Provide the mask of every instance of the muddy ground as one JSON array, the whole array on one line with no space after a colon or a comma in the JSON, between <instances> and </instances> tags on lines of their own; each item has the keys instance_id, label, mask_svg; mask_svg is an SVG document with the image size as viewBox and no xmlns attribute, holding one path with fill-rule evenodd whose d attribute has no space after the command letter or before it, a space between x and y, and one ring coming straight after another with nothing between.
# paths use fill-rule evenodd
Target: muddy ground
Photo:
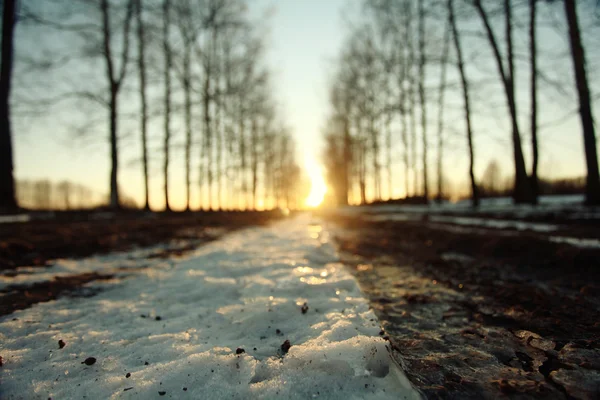
<instances>
[{"instance_id":1,"label":"muddy ground","mask_svg":"<svg viewBox=\"0 0 600 400\"><path fill-rule=\"evenodd\" d=\"M180 256L231 231L254 225L263 225L284 217L280 211L267 212L249 212L157 213L125 212L119 214L86 212L74 213L58 213L49 218L34 217L30 222L0 224L0 275L13 276L19 274L18 267L36 267L43 268L52 264L53 260L64 258L79 258L164 244L163 248L149 254L147 258L167 258ZM94 294L82 289L88 282L112 279L114 274L110 273L86 273L63 277L57 277L52 280L31 285L12 285L0 290L0 316L10 314L16 310L27 308L37 303L53 300L61 296L88 296Z\"/></svg>"},{"instance_id":2,"label":"muddy ground","mask_svg":"<svg viewBox=\"0 0 600 400\"><path fill-rule=\"evenodd\" d=\"M344 262L352 268L383 325L382 335L389 339L411 381L428 398L476 399L483 398L571 398L600 399L600 248L580 248L564 243L550 242L547 234L496 229L468 228L429 222L426 217L418 221L373 221L366 218L328 213L324 215L333 231ZM569 220L560 235L582 236L582 232L599 233L600 223L587 221L583 225Z\"/></svg>"},{"instance_id":3,"label":"muddy ground","mask_svg":"<svg viewBox=\"0 0 600 400\"><path fill-rule=\"evenodd\" d=\"M382 335L389 339L400 363L415 386L428 398L476 399L483 398L600 398L600 248L579 248L566 243L550 242L547 233L465 227L429 221L426 217L417 221L373 221L362 217L328 213L321 215L333 233L344 262L351 267L383 325ZM39 220L26 223L0 224L0 275L17 274L20 266L45 266L60 258L76 258L166 243L165 247L147 256L159 258L177 257L229 231L251 225L265 224L282 217L280 213L126 214L115 216L93 214L59 215L50 220ZM34 284L8 287L0 292L0 316L63 296L95 295L85 290L88 282L113 279L110 273L85 273ZM578 221L555 218L552 222L561 224L560 236L599 238L600 221Z\"/></svg>"}]
</instances>

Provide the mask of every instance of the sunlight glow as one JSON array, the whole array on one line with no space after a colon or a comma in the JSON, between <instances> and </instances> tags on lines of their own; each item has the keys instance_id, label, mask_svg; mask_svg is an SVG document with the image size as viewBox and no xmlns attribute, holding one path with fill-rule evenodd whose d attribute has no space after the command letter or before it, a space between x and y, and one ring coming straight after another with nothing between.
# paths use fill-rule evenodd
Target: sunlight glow
<instances>
[{"instance_id":1,"label":"sunlight glow","mask_svg":"<svg viewBox=\"0 0 600 400\"><path fill-rule=\"evenodd\" d=\"M311 156L307 156L305 160L305 168L311 183L311 190L305 202L307 206L312 208L317 207L323 202L327 189L321 166Z\"/></svg>"}]
</instances>

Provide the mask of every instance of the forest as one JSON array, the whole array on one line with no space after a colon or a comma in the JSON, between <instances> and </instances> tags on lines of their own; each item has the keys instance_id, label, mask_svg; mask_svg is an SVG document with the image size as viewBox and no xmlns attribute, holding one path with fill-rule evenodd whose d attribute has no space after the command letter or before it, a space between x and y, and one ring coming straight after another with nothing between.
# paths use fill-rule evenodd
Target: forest
<instances>
[{"instance_id":1,"label":"forest","mask_svg":"<svg viewBox=\"0 0 600 400\"><path fill-rule=\"evenodd\" d=\"M594 116L598 95L596 63L600 52L600 4L595 0L359 0L359 16L347 19L344 44L334 62L329 64L329 108L323 131L324 149L321 153L331 204L363 204L398 199L421 203L470 197L475 207L483 195L511 195L515 203L537 204L540 194L584 192L586 204L600 205L600 185ZM174 181L184 182L184 210L215 210L291 208L303 207L310 183L298 157L296 138L284 116L266 54L269 47L265 15L253 13L244 0L48 0L3 1L2 71L0 90L0 208L8 210L48 203L42 193L34 203L27 184L15 184L13 142L34 129L59 126L68 132L65 142L102 143L108 150L107 199L84 203L88 206L150 208L151 190L158 191L165 211L172 209ZM584 161L585 171L579 176L563 177L555 184L541 163L550 129L564 129L562 137L579 137L582 144L578 157ZM119 185L123 168L140 170L142 202L123 201L129 185ZM482 157L481 138L499 141L510 154L510 166L488 156ZM72 206L63 194L59 209ZM576 125L562 125L576 116ZM55 137L51 128L45 137Z\"/></svg>"},{"instance_id":2,"label":"forest","mask_svg":"<svg viewBox=\"0 0 600 400\"><path fill-rule=\"evenodd\" d=\"M27 185L16 185L13 173L12 136L22 135L34 117L50 125L60 123L68 127L69 140L104 141L109 149L108 201L102 202L115 209L132 203L123 201L118 177L124 163L141 167L144 191L142 208L149 209L150 182L161 179L165 210L170 210L172 183L175 167L185 177L185 210L198 209L211 210L295 207L302 195L300 168L296 159L294 140L275 101L269 67L265 63L265 36L258 18L250 16L243 0L129 0L125 1L89 0L14 1L3 1L2 79L1 184L0 207L14 210L19 199L30 195L16 193L18 188L27 190ZM134 160L124 160L120 154L134 136L142 143ZM191 196L194 189L200 193L192 205ZM87 207L98 205L92 201Z\"/></svg>"},{"instance_id":3,"label":"forest","mask_svg":"<svg viewBox=\"0 0 600 400\"><path fill-rule=\"evenodd\" d=\"M350 22L345 44L337 58L331 86L329 119L325 130L326 146L324 154L330 184L334 191L336 204L361 204L399 198L422 202L452 198L451 194L470 197L476 207L481 196L493 193L511 195L516 203L536 204L540 194L569 193L564 184L550 185L539 165L546 129L578 114L579 131L563 132L562 136L578 136L584 138L582 152L587 172L580 188L588 204L600 204L600 187L593 102L598 96L596 65L600 33L600 6L596 1L436 0L371 0L362 2L362 16ZM508 176L500 177L498 161L478 158L477 138L490 135L490 124L499 126L497 140L502 141L512 153L512 169ZM457 151L468 161L462 177L469 186L450 188L447 155ZM580 177L573 177L569 186L576 187ZM550 110L559 103L562 115Z\"/></svg>"}]
</instances>

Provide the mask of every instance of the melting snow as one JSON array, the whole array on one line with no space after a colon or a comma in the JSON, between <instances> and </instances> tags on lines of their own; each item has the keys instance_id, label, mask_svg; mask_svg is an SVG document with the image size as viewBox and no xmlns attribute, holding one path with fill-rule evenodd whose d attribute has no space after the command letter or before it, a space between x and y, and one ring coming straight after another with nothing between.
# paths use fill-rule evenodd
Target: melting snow
<instances>
[{"instance_id":1,"label":"melting snow","mask_svg":"<svg viewBox=\"0 0 600 400\"><path fill-rule=\"evenodd\" d=\"M91 298L63 298L0 318L0 352L5 364L0 370L0 397L8 399L29 398L157 398L162 395L173 398L297 399L316 398L355 399L370 398L377 399L420 398L389 354L385 341L379 337L379 325L353 278L339 262L324 230L305 216L269 227L243 230L200 248L189 259L153 263L150 268L136 270L133 277L127 278L122 274L112 281L90 284L105 290ZM120 256L63 262L57 268L66 271L103 270L136 264L135 258ZM83 363L89 356L97 359L93 365ZM65 342L64 348L59 349L59 339Z\"/></svg>"}]
</instances>

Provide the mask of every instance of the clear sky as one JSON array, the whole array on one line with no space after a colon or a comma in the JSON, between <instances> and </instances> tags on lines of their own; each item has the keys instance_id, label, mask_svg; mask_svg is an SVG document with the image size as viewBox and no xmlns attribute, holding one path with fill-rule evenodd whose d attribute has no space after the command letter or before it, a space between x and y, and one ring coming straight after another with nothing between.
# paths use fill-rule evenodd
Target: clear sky
<instances>
[{"instance_id":1,"label":"clear sky","mask_svg":"<svg viewBox=\"0 0 600 400\"><path fill-rule=\"evenodd\" d=\"M360 0L249 0L252 14L256 19L264 19L268 49L268 60L273 72L275 96L279 101L281 115L296 137L299 161L320 160L322 151L321 132L329 111L328 87L335 68L334 61L339 52L347 32L346 17L356 15ZM103 119L96 128L100 132L89 136L84 140L73 140L73 121L86 116L89 111L79 107L35 118L15 118L15 165L17 178L49 178L55 181L66 179L89 186L99 194L108 193L109 169L108 136L106 123ZM540 168L548 177L584 175L583 151L578 119L574 116L540 132L542 151ZM512 172L510 164L512 157L502 105L489 109L487 93L474 87L475 108L479 116L476 122L477 161L479 174L493 157L500 160L504 176ZM139 159L140 151L135 124L126 122L121 125L123 135L119 179L124 192L141 202L143 192ZM466 159L464 136L454 133L446 154L446 173L454 185L466 178ZM162 180L159 167L161 156L155 156L151 171L151 206L162 207ZM172 195L175 208L183 204L183 183L182 160L175 157L172 170ZM574 103L545 99L543 105L544 123L560 116L566 111L575 107ZM566 42L553 26L541 35L544 46L565 48ZM567 58L565 54L552 70L568 82L571 77ZM459 98L449 94L449 107L460 111ZM151 151L159 152L160 126L151 145ZM589 66L595 66L599 59L596 46L593 54L588 54ZM493 65L475 67L494 77ZM394 194L401 195L402 182L396 180ZM526 86L521 86L524 101L522 107L527 109ZM457 122L451 130L462 132L462 121ZM526 131L523 138L525 154L529 154ZM75 85L77 81L73 76L66 76L68 83ZM434 128L436 111L431 110L431 124ZM590 77L597 80L598 73L591 67ZM431 79L437 79L437 72L430 71ZM40 74L39 81L52 80ZM45 38L34 37L28 39L39 41ZM497 104L502 104L502 98L497 96ZM527 124L526 118L522 124L524 131ZM43 86L34 90L45 91ZM519 77L528 78L524 72ZM467 51L479 51L476 47ZM596 101L596 111L600 101Z\"/></svg>"}]
</instances>

